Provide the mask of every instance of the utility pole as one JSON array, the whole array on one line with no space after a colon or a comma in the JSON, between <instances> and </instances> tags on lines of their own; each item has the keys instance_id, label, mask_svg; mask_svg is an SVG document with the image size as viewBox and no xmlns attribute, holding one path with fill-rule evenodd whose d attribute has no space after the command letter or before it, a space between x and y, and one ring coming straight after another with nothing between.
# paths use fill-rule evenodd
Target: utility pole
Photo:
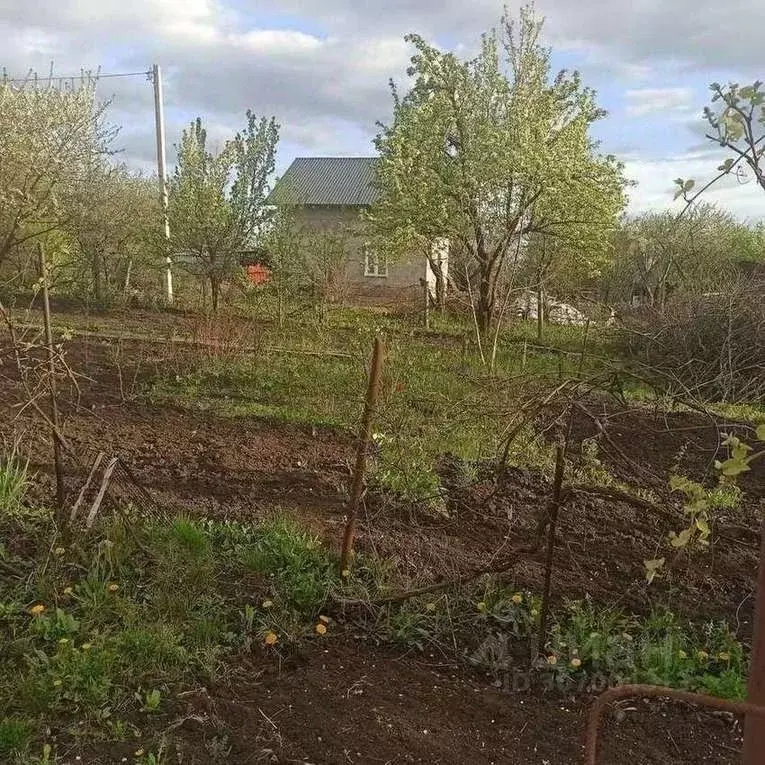
<instances>
[{"instance_id":1,"label":"utility pole","mask_svg":"<svg viewBox=\"0 0 765 765\"><path fill-rule=\"evenodd\" d=\"M151 77L154 88L155 116L157 151L157 162L165 236L169 248L170 232L168 214L168 192L166 172L165 128L161 71L159 64L154 64L151 71ZM166 262L166 297L168 305L173 303L173 292L172 261L168 251Z\"/></svg>"}]
</instances>

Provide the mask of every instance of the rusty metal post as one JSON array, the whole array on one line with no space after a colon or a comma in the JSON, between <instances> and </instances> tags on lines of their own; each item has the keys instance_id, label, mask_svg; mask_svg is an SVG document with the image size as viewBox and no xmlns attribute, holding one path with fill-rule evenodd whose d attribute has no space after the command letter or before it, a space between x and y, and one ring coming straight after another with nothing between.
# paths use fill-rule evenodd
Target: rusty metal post
<instances>
[{"instance_id":1,"label":"rusty metal post","mask_svg":"<svg viewBox=\"0 0 765 765\"><path fill-rule=\"evenodd\" d=\"M752 646L747 694L747 700L750 704L765 705L765 522L761 526L761 543L758 572L753 629ZM765 719L761 716L746 715L744 734L743 765L759 765L765 756Z\"/></svg>"},{"instance_id":2,"label":"rusty metal post","mask_svg":"<svg viewBox=\"0 0 765 765\"><path fill-rule=\"evenodd\" d=\"M341 561L341 573L349 569L353 548L359 504L362 494L366 465L366 460L368 445L371 438L372 420L379 392L384 345L378 336L375 340L364 409L361 423L352 483L348 505L347 517L342 548Z\"/></svg>"},{"instance_id":3,"label":"rusty metal post","mask_svg":"<svg viewBox=\"0 0 765 765\"><path fill-rule=\"evenodd\" d=\"M737 715L747 715L747 719L754 717L762 718L765 714L765 707L751 702L736 702L707 695L660 686L633 684L612 687L599 695L592 704L588 716L585 743L584 765L597 765L598 755L598 734L603 715L608 705L615 701L630 698L668 698L685 703L733 713Z\"/></svg>"},{"instance_id":4,"label":"rusty metal post","mask_svg":"<svg viewBox=\"0 0 765 765\"><path fill-rule=\"evenodd\" d=\"M64 514L65 492L63 464L61 450L60 423L57 402L56 369L48 286L48 277L44 251L42 244L38 244L38 259L42 285L43 313L48 363L48 384L50 393L54 465L56 482L56 499L59 522L64 522Z\"/></svg>"}]
</instances>

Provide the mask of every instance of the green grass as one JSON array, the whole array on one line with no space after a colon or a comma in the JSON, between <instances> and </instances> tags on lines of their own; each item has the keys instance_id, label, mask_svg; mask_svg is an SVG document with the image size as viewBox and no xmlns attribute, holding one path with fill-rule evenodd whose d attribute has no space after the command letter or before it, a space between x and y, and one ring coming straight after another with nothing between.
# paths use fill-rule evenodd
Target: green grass
<instances>
[{"instance_id":1,"label":"green grass","mask_svg":"<svg viewBox=\"0 0 765 765\"><path fill-rule=\"evenodd\" d=\"M399 324L397 331L390 330L391 316L381 328L367 315L363 324L357 316L351 332L337 334L337 327L315 336L310 332L295 332L278 337L284 352L263 353L256 358L233 361L207 360L186 373L156 379L146 396L155 403L167 401L234 417L252 416L309 426L328 426L355 433L363 407L368 359L374 334L383 329L388 350L384 368L381 399L374 420L378 457L373 479L379 488L407 501L429 501L441 493L435 467L440 456L449 452L471 463L495 456L522 399L558 384L561 375L577 375L580 362L577 355L524 347L518 336L502 335L493 374L481 362L474 349L463 349L463 344L406 333ZM511 449L510 459L517 465L548 469L552 459L549 445L526 428ZM582 328L560 327L549 334L573 347L582 340ZM594 370L599 362L595 358L585 363L584 375ZM326 348L331 336L335 355L321 355ZM316 354L288 352L309 349Z\"/></svg>"},{"instance_id":2,"label":"green grass","mask_svg":"<svg viewBox=\"0 0 765 765\"><path fill-rule=\"evenodd\" d=\"M0 510L13 511L20 507L26 493L29 483L28 467L29 461L23 459L15 446L4 456L0 455Z\"/></svg>"},{"instance_id":3,"label":"green grass","mask_svg":"<svg viewBox=\"0 0 765 765\"><path fill-rule=\"evenodd\" d=\"M284 516L254 524L177 519L136 523L129 532L122 522L111 522L89 546L60 547L51 521L35 514L5 522L3 534L27 537L25 566L30 576L0 581L0 760L21 765L55 759L59 745L69 749L89 741L141 741L148 752L163 744L154 721L176 714L176 699L183 690L211 684L235 684L238 677L246 678L254 661L279 664L304 641L330 639L344 627L325 616L331 596L372 599L411 584L400 576L395 562L359 553L350 577L340 578L337 557L318 537ZM743 694L746 665L743 649L723 623L688 624L663 611L640 619L579 601L553 611L546 656L535 670L565 686L595 676L665 684L736 698ZM377 640L397 642L410 648L461 656L491 676L500 678L514 666L528 667L529 646L538 626L539 598L488 577L457 590L412 599L377 610L364 608L350 623L354 632L366 627ZM46 730L57 732L57 742L47 737Z\"/></svg>"}]
</instances>

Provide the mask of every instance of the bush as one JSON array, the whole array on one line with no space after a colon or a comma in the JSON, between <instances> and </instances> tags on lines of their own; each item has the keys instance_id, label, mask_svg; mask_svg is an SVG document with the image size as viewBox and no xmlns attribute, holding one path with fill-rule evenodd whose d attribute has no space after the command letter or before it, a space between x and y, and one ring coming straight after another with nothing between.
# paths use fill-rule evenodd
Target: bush
<instances>
[{"instance_id":1,"label":"bush","mask_svg":"<svg viewBox=\"0 0 765 765\"><path fill-rule=\"evenodd\" d=\"M617 337L618 349L641 364L640 374L659 388L670 393L683 393L712 401L756 402L765 396L765 305L762 286L737 284L720 292L701 294L686 294L670 299L663 310L632 317Z\"/></svg>"}]
</instances>

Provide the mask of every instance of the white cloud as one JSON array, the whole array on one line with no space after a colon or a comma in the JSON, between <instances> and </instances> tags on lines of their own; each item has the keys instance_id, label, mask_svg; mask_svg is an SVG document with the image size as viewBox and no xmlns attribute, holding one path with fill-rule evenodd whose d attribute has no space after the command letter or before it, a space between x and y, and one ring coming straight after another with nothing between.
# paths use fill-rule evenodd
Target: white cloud
<instances>
[{"instance_id":1,"label":"white cloud","mask_svg":"<svg viewBox=\"0 0 765 765\"><path fill-rule=\"evenodd\" d=\"M682 200L672 201L676 187L673 183L675 178L694 179L699 187L716 176L715 169L720 164L721 154L713 151L698 151L662 159L651 160L638 157L628 157L625 162L626 175L639 185L630 191L631 201L628 209L631 213L670 208L680 210L684 204ZM751 178L742 184L732 176L721 180L704 193L703 201L720 205L741 219L765 219L765 193Z\"/></svg>"},{"instance_id":2,"label":"white cloud","mask_svg":"<svg viewBox=\"0 0 765 765\"><path fill-rule=\"evenodd\" d=\"M660 113L666 115L681 112L685 113L695 108L694 99L694 91L690 88L674 87L672 88L654 88L634 89L626 91L625 96L627 104L626 109L627 115L633 117L643 116L653 113Z\"/></svg>"}]
</instances>

